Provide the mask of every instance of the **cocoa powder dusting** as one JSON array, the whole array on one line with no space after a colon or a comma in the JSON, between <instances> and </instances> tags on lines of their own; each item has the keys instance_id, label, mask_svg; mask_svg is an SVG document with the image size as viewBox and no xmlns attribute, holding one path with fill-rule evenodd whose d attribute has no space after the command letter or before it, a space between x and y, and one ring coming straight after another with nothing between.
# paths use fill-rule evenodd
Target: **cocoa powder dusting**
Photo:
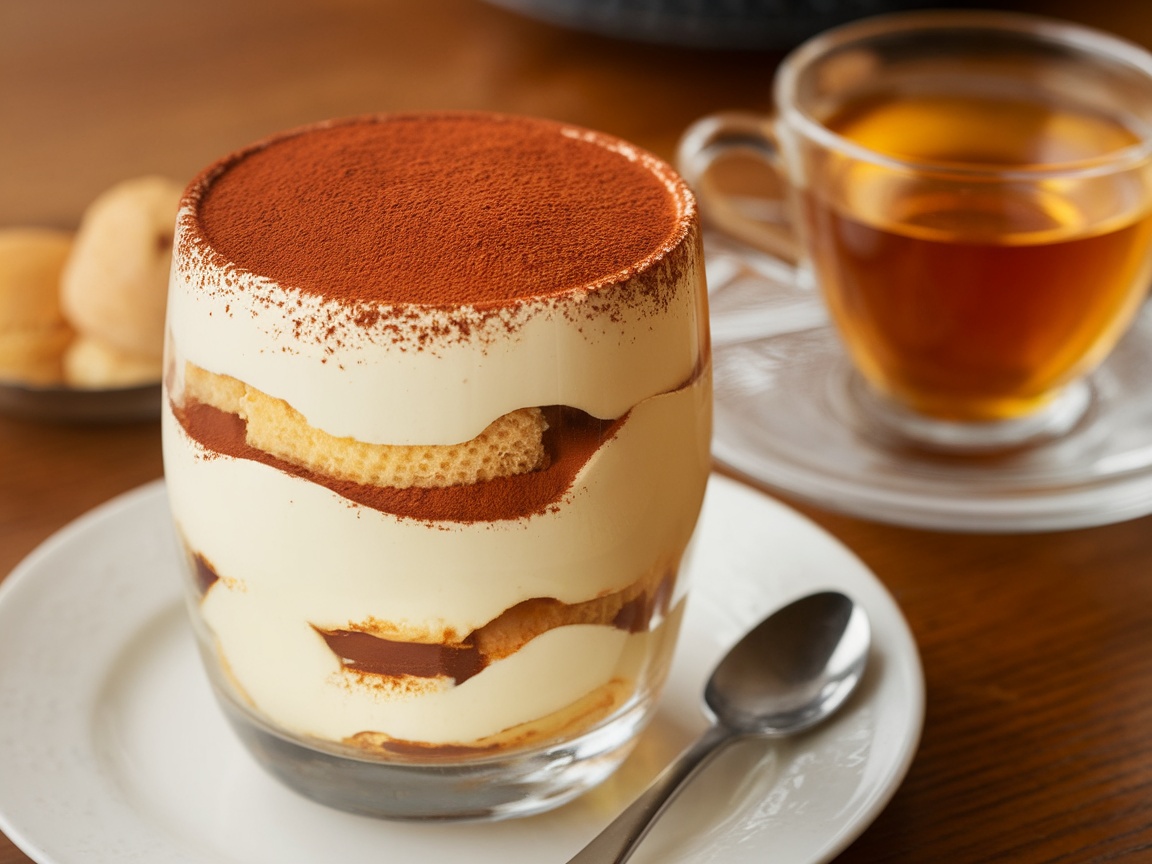
<instances>
[{"instance_id":1,"label":"cocoa powder dusting","mask_svg":"<svg viewBox=\"0 0 1152 864\"><path fill-rule=\"evenodd\" d=\"M275 138L215 168L200 181L199 230L219 263L245 270L308 293L347 304L411 304L447 308L466 304L480 308L547 296L629 275L679 243L688 223L675 175L656 174L651 156L621 143L604 146L605 138L548 121L498 115L462 114L364 117Z\"/></svg>"}]
</instances>

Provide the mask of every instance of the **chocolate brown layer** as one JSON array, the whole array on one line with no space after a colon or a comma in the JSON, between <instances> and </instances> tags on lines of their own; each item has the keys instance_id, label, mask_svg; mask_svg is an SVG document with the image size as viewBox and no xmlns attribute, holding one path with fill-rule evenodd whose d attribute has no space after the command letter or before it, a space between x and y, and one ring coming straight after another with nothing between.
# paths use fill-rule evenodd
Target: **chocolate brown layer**
<instances>
[{"instance_id":1,"label":"chocolate brown layer","mask_svg":"<svg viewBox=\"0 0 1152 864\"><path fill-rule=\"evenodd\" d=\"M192 400L186 405L171 404L174 415L187 434L209 451L221 455L260 462L322 486L358 504L396 516L420 520L468 523L516 519L548 512L571 487L577 473L600 446L613 437L627 420L628 414L616 420L600 420L575 409L555 406L543 409L549 425L544 441L550 457L547 468L524 475L498 478L464 486L401 489L367 485L323 475L261 451L246 442L246 422L238 416Z\"/></svg>"},{"instance_id":2,"label":"chocolate brown layer","mask_svg":"<svg viewBox=\"0 0 1152 864\"><path fill-rule=\"evenodd\" d=\"M352 671L388 677L411 676L425 678L444 676L452 678L459 684L481 671L488 663L472 644L450 645L413 643L384 639L365 632L346 630L328 630L314 627L330 648L340 659L343 667Z\"/></svg>"},{"instance_id":3,"label":"chocolate brown layer","mask_svg":"<svg viewBox=\"0 0 1152 864\"><path fill-rule=\"evenodd\" d=\"M204 597L219 578L218 574L215 569L201 553L194 553L190 558L197 589L200 597Z\"/></svg>"},{"instance_id":4,"label":"chocolate brown layer","mask_svg":"<svg viewBox=\"0 0 1152 864\"><path fill-rule=\"evenodd\" d=\"M395 641L357 630L315 628L347 670L386 677L410 676L424 678L448 677L460 684L481 671L493 661L513 654L534 638L556 627L577 624L608 626L628 632L645 632L664 618L671 596L672 578L659 581L651 593L641 592L634 586L619 592L579 603L568 604L553 598L533 598L514 605L458 643L450 644L427 644Z\"/></svg>"}]
</instances>

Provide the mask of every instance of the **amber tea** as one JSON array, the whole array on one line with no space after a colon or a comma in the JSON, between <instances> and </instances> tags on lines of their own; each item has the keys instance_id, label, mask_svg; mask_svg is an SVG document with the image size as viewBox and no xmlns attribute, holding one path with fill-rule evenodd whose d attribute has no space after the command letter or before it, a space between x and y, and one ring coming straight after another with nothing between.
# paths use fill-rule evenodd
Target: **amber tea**
<instances>
[{"instance_id":1,"label":"amber tea","mask_svg":"<svg viewBox=\"0 0 1152 864\"><path fill-rule=\"evenodd\" d=\"M922 414L951 420L981 421L1016 417L1033 412L1108 353L1130 320L1146 289L1152 225L1144 164L1121 172L1068 170L1139 142L1137 134L1112 118L1037 101L990 94L904 95L889 93L848 103L821 121L827 128L875 153L903 163L857 160L836 152L813 155L803 200L812 264L854 362L877 389ZM1060 175L1035 173L1046 166L1060 166Z\"/></svg>"}]
</instances>

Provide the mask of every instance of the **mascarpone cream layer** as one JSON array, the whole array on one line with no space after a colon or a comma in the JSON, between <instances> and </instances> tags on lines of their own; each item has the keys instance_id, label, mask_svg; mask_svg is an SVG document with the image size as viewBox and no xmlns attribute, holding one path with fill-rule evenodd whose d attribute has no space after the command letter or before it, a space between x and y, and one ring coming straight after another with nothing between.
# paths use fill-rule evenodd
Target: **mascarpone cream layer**
<instances>
[{"instance_id":1,"label":"mascarpone cream layer","mask_svg":"<svg viewBox=\"0 0 1152 864\"><path fill-rule=\"evenodd\" d=\"M337 741L364 730L430 743L474 741L566 706L615 677L636 673L652 634L627 634L612 627L568 626L548 632L458 686L404 692L374 684L371 676L349 675L313 627L336 628L373 618L392 623L426 642L460 638L523 600L550 596L571 604L620 590L640 580L675 573L693 530L709 470L710 378L706 369L690 386L640 402L617 433L589 460L559 504L545 513L514 520L474 523L429 523L385 514L353 503L320 486L257 462L209 453L187 436L168 408L163 417L166 473L174 517L189 547L205 557L220 576L200 608L229 672L256 709L287 730ZM679 602L686 586L678 585L672 602Z\"/></svg>"},{"instance_id":2,"label":"mascarpone cream layer","mask_svg":"<svg viewBox=\"0 0 1152 864\"><path fill-rule=\"evenodd\" d=\"M631 634L606 626L572 625L555 628L534 639L518 652L487 667L484 671L455 687L448 682L411 693L372 686L370 679L340 670L318 636L319 648L279 618L263 615L261 608L226 604L218 610L210 600L205 610L217 632L231 633L237 628L260 627L266 647L247 641L227 653L231 673L255 708L282 729L300 736L340 743L362 732L380 733L396 740L433 745L467 745L557 712L616 679L630 682L629 695L637 691L637 683L665 666L653 651L666 640L665 625L651 632ZM281 664L270 669L264 652L281 652Z\"/></svg>"},{"instance_id":3,"label":"mascarpone cream layer","mask_svg":"<svg viewBox=\"0 0 1152 864\"><path fill-rule=\"evenodd\" d=\"M709 468L709 384L706 375L689 388L644 401L578 473L571 488L551 511L519 519L472 523L426 522L394 516L352 503L326 488L253 461L212 454L188 437L169 409L163 413L165 470L174 518L191 550L203 554L223 580L236 582L292 615L323 627L340 627L372 616L409 626L436 642L453 632L463 636L524 599L549 596L571 604L624 589L660 562L673 563L693 530Z\"/></svg>"},{"instance_id":4,"label":"mascarpone cream layer","mask_svg":"<svg viewBox=\"0 0 1152 864\"><path fill-rule=\"evenodd\" d=\"M703 261L698 230L693 225L681 242L640 272L598 289L576 289L556 297L527 300L491 310L466 307L450 310L410 305L382 308L345 306L218 263L193 242L184 247L181 234L190 230L190 210L178 219L176 248L189 248L188 260L173 264L168 304L170 336L184 358L209 371L229 375L290 403L314 426L334 435L383 444L455 444L473 438L498 416L527 406L568 405L603 419L616 418L647 397L680 387L696 373L700 357L707 355L706 312Z\"/></svg>"}]
</instances>

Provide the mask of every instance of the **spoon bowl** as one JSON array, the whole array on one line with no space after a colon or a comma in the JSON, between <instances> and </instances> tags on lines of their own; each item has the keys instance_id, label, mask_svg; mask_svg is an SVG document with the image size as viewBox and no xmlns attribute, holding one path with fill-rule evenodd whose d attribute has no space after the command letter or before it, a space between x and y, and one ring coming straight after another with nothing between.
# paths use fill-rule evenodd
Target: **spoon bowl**
<instances>
[{"instance_id":1,"label":"spoon bowl","mask_svg":"<svg viewBox=\"0 0 1152 864\"><path fill-rule=\"evenodd\" d=\"M839 707L855 688L864 670L870 639L869 623L863 609L842 593L830 591L808 595L788 604L762 621L738 642L719 663L705 687L704 698L716 721L739 733L769 736L792 735L823 720Z\"/></svg>"},{"instance_id":2,"label":"spoon bowl","mask_svg":"<svg viewBox=\"0 0 1152 864\"><path fill-rule=\"evenodd\" d=\"M714 670L704 690L704 701L713 722L702 736L661 773L645 791L579 853L568 864L623 864L633 853L654 822L693 776L728 744L745 737L780 737L800 733L827 718L845 702L864 674L872 636L866 613L850 598L836 591L823 591L799 598L765 618L732 647Z\"/></svg>"}]
</instances>

